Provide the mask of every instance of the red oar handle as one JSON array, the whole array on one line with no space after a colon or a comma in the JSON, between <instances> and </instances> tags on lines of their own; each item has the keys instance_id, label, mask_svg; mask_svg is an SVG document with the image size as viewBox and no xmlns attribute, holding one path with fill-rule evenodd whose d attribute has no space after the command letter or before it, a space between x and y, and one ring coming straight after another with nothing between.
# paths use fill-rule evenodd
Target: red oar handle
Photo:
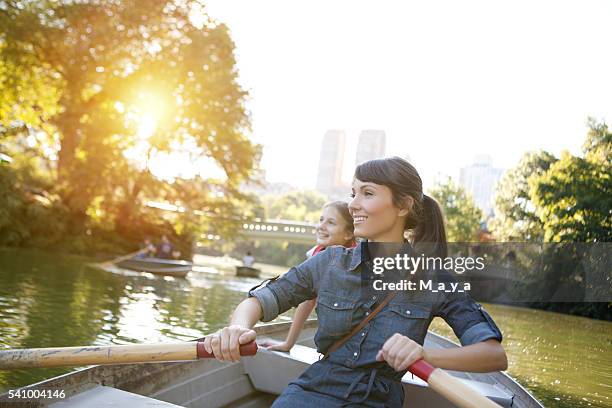
<instances>
[{"instance_id":1,"label":"red oar handle","mask_svg":"<svg viewBox=\"0 0 612 408\"><path fill-rule=\"evenodd\" d=\"M254 341L240 346L240 356L251 356L256 354L258 347L257 343ZM214 358L214 353L209 353L205 350L203 342L197 342L197 358Z\"/></svg>"},{"instance_id":2,"label":"red oar handle","mask_svg":"<svg viewBox=\"0 0 612 408\"><path fill-rule=\"evenodd\" d=\"M428 382L430 376L433 371L436 368L424 360L420 359L408 367L408 371L415 375L424 381Z\"/></svg>"}]
</instances>

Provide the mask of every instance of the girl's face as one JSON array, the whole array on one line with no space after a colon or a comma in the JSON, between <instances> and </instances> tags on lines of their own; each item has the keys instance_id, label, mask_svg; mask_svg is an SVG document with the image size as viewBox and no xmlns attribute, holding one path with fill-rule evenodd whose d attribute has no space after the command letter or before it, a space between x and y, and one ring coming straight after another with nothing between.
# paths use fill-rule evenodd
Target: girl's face
<instances>
[{"instance_id":1,"label":"girl's face","mask_svg":"<svg viewBox=\"0 0 612 408\"><path fill-rule=\"evenodd\" d=\"M405 220L409 210L396 207L394 203L391 189L386 186L369 182L363 182L354 178L352 185L352 200L349 204L349 210L354 220L355 236L365 238L371 241L384 242L403 242Z\"/></svg>"},{"instance_id":2,"label":"girl's face","mask_svg":"<svg viewBox=\"0 0 612 408\"><path fill-rule=\"evenodd\" d=\"M338 211L338 210L331 206L326 206L323 210L318 224L316 230L316 236L317 244L325 247L335 245L339 245L348 246L352 241L354 237L353 234L348 231L346 223Z\"/></svg>"}]
</instances>

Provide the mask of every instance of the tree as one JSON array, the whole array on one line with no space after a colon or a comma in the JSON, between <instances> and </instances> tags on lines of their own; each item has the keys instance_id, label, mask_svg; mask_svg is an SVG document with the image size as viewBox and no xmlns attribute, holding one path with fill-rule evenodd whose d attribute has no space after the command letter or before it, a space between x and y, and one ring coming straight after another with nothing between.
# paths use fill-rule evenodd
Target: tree
<instances>
[{"instance_id":1,"label":"tree","mask_svg":"<svg viewBox=\"0 0 612 408\"><path fill-rule=\"evenodd\" d=\"M279 196L269 196L264 198L265 213L267 218L291 220L305 222L317 222L321 214L322 207L326 202L325 196L315 191L298 191Z\"/></svg>"},{"instance_id":2,"label":"tree","mask_svg":"<svg viewBox=\"0 0 612 408\"><path fill-rule=\"evenodd\" d=\"M179 151L197 167L207 158L225 174L222 180L204 178L203 182L217 184L213 194L199 196L190 203L179 203L209 213L217 212L219 196L230 209L233 202L246 198L237 194L237 187L250 177L259 160L260 149L246 138L251 122L243 104L248 96L238 85L232 41L225 25L216 23L204 13L202 4L196 0L108 1L53 2L41 0L32 2L0 1L0 84L0 131L4 136L17 135L23 138L41 130L55 143L55 153L47 155L55 176L53 188L69 211L68 230L79 235L90 226L93 214L123 235L130 231L140 216L144 201L185 197L178 184L162 180L151 173L150 163L159 157Z\"/></svg>"},{"instance_id":3,"label":"tree","mask_svg":"<svg viewBox=\"0 0 612 408\"><path fill-rule=\"evenodd\" d=\"M559 293L562 297L570 295L579 300L587 291L605 292L605 277L601 279L602 284L597 287L587 287L587 276L598 276L599 272L588 268L597 268L597 263L583 261L592 252L597 254L597 247L581 245L575 243L611 242L612 238L612 165L612 135L605 123L589 119L589 130L583 148L583 157L574 156L565 151L558 160L548 153L544 152L527 154L515 169L511 170L501 183L496 200L496 219L493 228L500 239L516 239L526 241L553 242L557 244L544 246L539 268L532 269L536 274L526 289L537 294L543 299L554 299ZM612 303L606 302L531 302L529 306L551 310L609 320Z\"/></svg>"},{"instance_id":4,"label":"tree","mask_svg":"<svg viewBox=\"0 0 612 408\"><path fill-rule=\"evenodd\" d=\"M567 152L545 172L529 178L530 195L536 207L536 213L543 227L545 241L556 242L612 242L612 134L605 123L599 124L590 120L590 129L583 149L584 157L576 157Z\"/></svg>"},{"instance_id":5,"label":"tree","mask_svg":"<svg viewBox=\"0 0 612 408\"><path fill-rule=\"evenodd\" d=\"M480 222L483 217L482 212L475 204L471 196L467 193L463 187L456 185L449 177L445 181L439 182L431 189L430 195L438 201L442 208L446 219L447 237L449 242L470 242L475 241Z\"/></svg>"},{"instance_id":6,"label":"tree","mask_svg":"<svg viewBox=\"0 0 612 408\"><path fill-rule=\"evenodd\" d=\"M544 174L557 159L551 154L544 151L526 153L521 159L516 167L507 171L497 185L495 197L495 214L490 223L490 228L498 240L503 242L514 241L541 241L544 236L543 226L530 195L529 178Z\"/></svg>"}]
</instances>

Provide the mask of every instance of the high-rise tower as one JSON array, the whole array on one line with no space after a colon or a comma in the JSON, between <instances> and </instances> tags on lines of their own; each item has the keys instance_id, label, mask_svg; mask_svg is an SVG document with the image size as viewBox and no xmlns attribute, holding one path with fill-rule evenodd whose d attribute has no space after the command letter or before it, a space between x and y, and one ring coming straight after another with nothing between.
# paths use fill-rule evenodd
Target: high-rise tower
<instances>
[{"instance_id":1,"label":"high-rise tower","mask_svg":"<svg viewBox=\"0 0 612 408\"><path fill-rule=\"evenodd\" d=\"M460 183L466 190L472 194L475 203L483 212L484 216L487 217L493 213L493 200L494 188L501 177L503 173L503 169L493 167L491 157L487 155L477 155L474 160L473 164L467 167L462 168L460 174Z\"/></svg>"},{"instance_id":2,"label":"high-rise tower","mask_svg":"<svg viewBox=\"0 0 612 408\"><path fill-rule=\"evenodd\" d=\"M346 136L344 130L328 130L324 136L321 148L319 163L317 182L317 190L329 196L333 196L338 187L341 186L341 180L344 158Z\"/></svg>"},{"instance_id":3,"label":"high-rise tower","mask_svg":"<svg viewBox=\"0 0 612 408\"><path fill-rule=\"evenodd\" d=\"M380 130L364 130L360 133L357 147L356 160L356 165L369 160L381 158L385 157L386 139L385 131Z\"/></svg>"}]
</instances>

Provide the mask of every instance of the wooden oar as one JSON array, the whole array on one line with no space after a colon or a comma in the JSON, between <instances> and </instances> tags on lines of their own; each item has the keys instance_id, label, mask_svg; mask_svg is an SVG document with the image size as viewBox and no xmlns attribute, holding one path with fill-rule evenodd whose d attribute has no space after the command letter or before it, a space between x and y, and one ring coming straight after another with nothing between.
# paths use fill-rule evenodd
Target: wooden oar
<instances>
[{"instance_id":1,"label":"wooden oar","mask_svg":"<svg viewBox=\"0 0 612 408\"><path fill-rule=\"evenodd\" d=\"M411 365L408 369L408 371L425 381L432 389L440 394L458 407L461 408L500 408L500 406L476 390L465 384L459 379L454 377L442 370L434 367L424 360L419 360Z\"/></svg>"},{"instance_id":2,"label":"wooden oar","mask_svg":"<svg viewBox=\"0 0 612 408\"><path fill-rule=\"evenodd\" d=\"M128 259L132 258L137 255L143 251L143 249L137 251L118 257L111 260L98 263L93 263L87 264L91 267L97 268L100 269L105 269L114 264L122 261Z\"/></svg>"},{"instance_id":3,"label":"wooden oar","mask_svg":"<svg viewBox=\"0 0 612 408\"><path fill-rule=\"evenodd\" d=\"M139 249L139 250L122 256L115 258L109 261L104 262L104 264L115 264L120 262L134 257L144 251L146 249L142 248L144 249Z\"/></svg>"},{"instance_id":4,"label":"wooden oar","mask_svg":"<svg viewBox=\"0 0 612 408\"><path fill-rule=\"evenodd\" d=\"M115 364L176 361L194 360L215 357L205 350L203 342L193 342L170 343L164 344L145 344L127 345L48 348L21 349L5 350L0 351L0 369L8 369L46 367L79 366L84 365ZM254 341L240 346L240 356L250 356L256 354L258 346Z\"/></svg>"}]
</instances>

